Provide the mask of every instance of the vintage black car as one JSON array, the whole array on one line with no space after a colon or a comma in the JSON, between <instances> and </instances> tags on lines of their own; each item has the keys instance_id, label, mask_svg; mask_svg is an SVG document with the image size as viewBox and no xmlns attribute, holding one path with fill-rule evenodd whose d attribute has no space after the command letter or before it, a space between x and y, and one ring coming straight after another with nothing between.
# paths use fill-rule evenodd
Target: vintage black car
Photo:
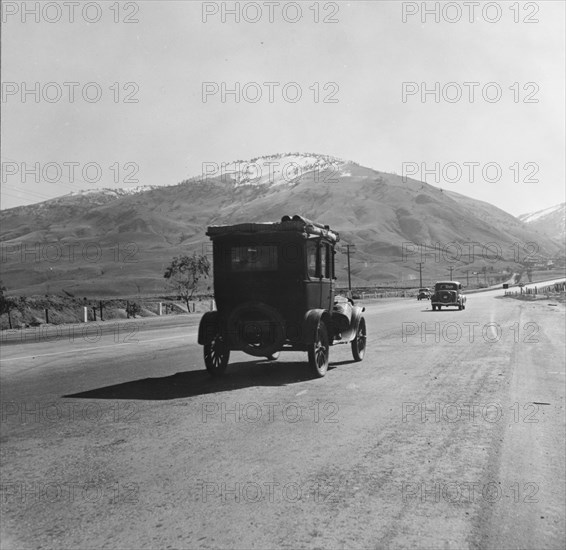
<instances>
[{"instance_id":1,"label":"vintage black car","mask_svg":"<svg viewBox=\"0 0 566 550\"><path fill-rule=\"evenodd\" d=\"M463 285L457 281L440 281L435 284L434 292L431 298L432 308L434 310L441 310L442 307L454 306L461 310L465 309L466 297L463 293Z\"/></svg>"},{"instance_id":2,"label":"vintage black car","mask_svg":"<svg viewBox=\"0 0 566 550\"><path fill-rule=\"evenodd\" d=\"M325 376L329 362L329 346L340 343L350 343L354 360L362 361L366 347L366 323L362 314L365 308L356 306L351 298L335 297L335 246L339 239L338 233L325 226L298 216L284 216L279 223L246 223L228 226L210 226L207 232L213 243L214 291L217 311L208 312L202 317L199 328L198 341L204 348L204 360L207 369L212 376L222 375L228 364L231 350L239 350L253 356L276 360L280 351L299 350L307 352L309 365L315 377Z\"/></svg>"}]
</instances>

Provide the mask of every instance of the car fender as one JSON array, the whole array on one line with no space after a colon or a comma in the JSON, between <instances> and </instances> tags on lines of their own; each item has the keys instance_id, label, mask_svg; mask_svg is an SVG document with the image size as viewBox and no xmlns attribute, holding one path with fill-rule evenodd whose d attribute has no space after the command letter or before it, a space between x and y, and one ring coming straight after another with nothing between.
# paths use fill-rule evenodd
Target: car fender
<instances>
[{"instance_id":1,"label":"car fender","mask_svg":"<svg viewBox=\"0 0 566 550\"><path fill-rule=\"evenodd\" d=\"M352 327L354 330L356 333L361 319L362 317L362 313L365 312L365 307L359 306L355 306L354 309L352 317Z\"/></svg>"},{"instance_id":2,"label":"car fender","mask_svg":"<svg viewBox=\"0 0 566 550\"><path fill-rule=\"evenodd\" d=\"M342 341L351 342L356 336L360 322L363 316L363 312L365 311L365 307L359 306L354 306L352 314L350 329L346 333L342 333Z\"/></svg>"},{"instance_id":3,"label":"car fender","mask_svg":"<svg viewBox=\"0 0 566 550\"><path fill-rule=\"evenodd\" d=\"M332 336L330 333L332 329L331 321L331 317L328 311L324 309L313 309L307 311L304 317L303 324L303 343L310 344L314 342L316 333L316 329L320 321L324 321L329 332L329 337L332 341Z\"/></svg>"},{"instance_id":4,"label":"car fender","mask_svg":"<svg viewBox=\"0 0 566 550\"><path fill-rule=\"evenodd\" d=\"M203 345L207 342L218 332L219 328L219 320L218 311L213 311L209 312L206 312L202 317L199 324L198 335L198 344Z\"/></svg>"}]
</instances>

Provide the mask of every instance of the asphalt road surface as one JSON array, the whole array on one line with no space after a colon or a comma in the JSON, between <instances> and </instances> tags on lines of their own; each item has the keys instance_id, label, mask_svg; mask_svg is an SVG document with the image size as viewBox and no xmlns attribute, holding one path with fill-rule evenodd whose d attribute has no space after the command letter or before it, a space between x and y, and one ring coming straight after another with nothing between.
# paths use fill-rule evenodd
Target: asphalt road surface
<instances>
[{"instance_id":1,"label":"asphalt road surface","mask_svg":"<svg viewBox=\"0 0 566 550\"><path fill-rule=\"evenodd\" d=\"M283 353L278 361L262 361L234 352L224 379L209 379L196 341L197 319L189 316L104 324L104 330L74 326L5 334L0 365L2 412L1 434L2 548L427 548L562 549L565 545L565 307L548 300L529 302L501 298L502 290L468 296L467 309L432 312L430 303L414 299L384 300L367 304L368 348L363 363L353 363L349 345L331 348L331 367L324 379L310 379L304 353Z\"/></svg>"}]
</instances>

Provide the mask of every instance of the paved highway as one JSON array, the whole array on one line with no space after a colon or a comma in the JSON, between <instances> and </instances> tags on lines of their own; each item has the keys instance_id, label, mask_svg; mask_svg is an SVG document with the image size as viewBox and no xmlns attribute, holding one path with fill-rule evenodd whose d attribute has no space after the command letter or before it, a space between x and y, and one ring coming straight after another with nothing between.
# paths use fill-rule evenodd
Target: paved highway
<instances>
[{"instance_id":1,"label":"paved highway","mask_svg":"<svg viewBox=\"0 0 566 550\"><path fill-rule=\"evenodd\" d=\"M331 367L324 379L310 379L304 353L288 353L269 363L234 352L225 378L212 381L204 370L201 349L196 343L197 318L183 316L105 325L104 330L80 326L9 333L3 339L1 364L2 548L546 548L565 547L565 307L550 300L527 302L503 297L500 290L468 295L467 309L432 312L429 302L390 299L367 304L368 350L363 363L353 363L349 345L331 348Z\"/></svg>"}]
</instances>

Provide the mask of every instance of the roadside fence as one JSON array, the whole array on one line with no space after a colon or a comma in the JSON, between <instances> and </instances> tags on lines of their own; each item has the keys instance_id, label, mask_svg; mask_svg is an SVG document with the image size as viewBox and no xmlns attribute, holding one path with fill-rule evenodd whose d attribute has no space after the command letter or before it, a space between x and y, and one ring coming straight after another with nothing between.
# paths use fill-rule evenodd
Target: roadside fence
<instances>
[{"instance_id":1,"label":"roadside fence","mask_svg":"<svg viewBox=\"0 0 566 550\"><path fill-rule=\"evenodd\" d=\"M529 296L544 295L548 297L552 294L562 293L566 291L566 282L560 282L549 285L542 286L540 287L536 286L531 288L524 288L522 287L518 290L506 291L504 295L507 296L515 296L522 295Z\"/></svg>"}]
</instances>

